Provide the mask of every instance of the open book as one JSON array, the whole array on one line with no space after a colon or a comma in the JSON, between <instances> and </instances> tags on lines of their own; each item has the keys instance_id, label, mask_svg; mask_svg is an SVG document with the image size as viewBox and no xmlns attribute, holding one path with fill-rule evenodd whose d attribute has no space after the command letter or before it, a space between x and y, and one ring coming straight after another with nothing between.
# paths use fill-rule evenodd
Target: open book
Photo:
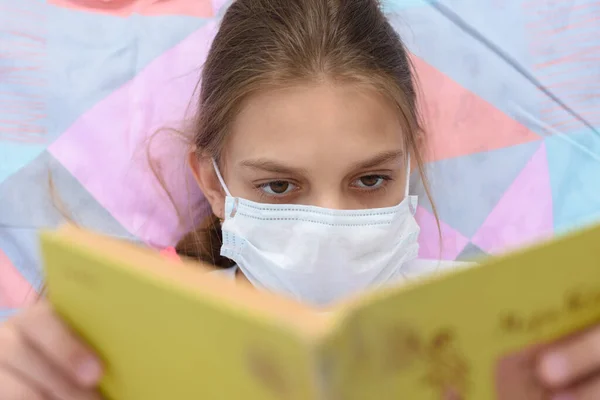
<instances>
[{"instance_id":1,"label":"open book","mask_svg":"<svg viewBox=\"0 0 600 400\"><path fill-rule=\"evenodd\" d=\"M42 245L50 300L68 323L95 349L105 362L107 373L101 387L105 397L112 400L218 399L271 400L435 399L446 400L474 399L533 400L540 398L532 368L535 346L575 332L600 320L600 227L592 228L469 268L396 288L386 288L357 296L324 313L290 300L207 273L209 269L197 263L177 263L166 260L149 250L68 226L53 232L42 233Z\"/></svg>"}]
</instances>

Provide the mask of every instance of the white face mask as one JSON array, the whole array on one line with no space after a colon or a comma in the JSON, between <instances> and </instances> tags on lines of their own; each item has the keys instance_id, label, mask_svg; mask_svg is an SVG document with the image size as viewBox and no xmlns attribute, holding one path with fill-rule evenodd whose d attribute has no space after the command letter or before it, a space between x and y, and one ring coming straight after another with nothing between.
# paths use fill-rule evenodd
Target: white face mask
<instances>
[{"instance_id":1,"label":"white face mask","mask_svg":"<svg viewBox=\"0 0 600 400\"><path fill-rule=\"evenodd\" d=\"M370 287L375 287L400 279L403 265L417 257L419 227L414 217L418 197L408 195L408 170L405 199L394 207L360 210L339 210L292 204L263 204L231 196L215 162L216 173L227 195L225 205L225 219L222 225L223 235L222 255L235 261L248 280L257 287L283 294L316 306L324 306Z\"/></svg>"}]
</instances>

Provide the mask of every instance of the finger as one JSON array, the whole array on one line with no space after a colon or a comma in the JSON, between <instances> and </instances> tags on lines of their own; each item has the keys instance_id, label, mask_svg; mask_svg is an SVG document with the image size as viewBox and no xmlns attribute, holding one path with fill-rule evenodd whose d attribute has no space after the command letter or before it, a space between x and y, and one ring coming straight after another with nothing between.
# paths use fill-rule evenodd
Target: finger
<instances>
[{"instance_id":1,"label":"finger","mask_svg":"<svg viewBox=\"0 0 600 400\"><path fill-rule=\"evenodd\" d=\"M48 359L60 369L63 373L82 386L89 388L97 385L101 377L102 372L100 363L91 350L80 341L55 313L47 302L40 302L27 312L15 318L13 322L16 328L30 344L38 349Z\"/></svg>"},{"instance_id":2,"label":"finger","mask_svg":"<svg viewBox=\"0 0 600 400\"><path fill-rule=\"evenodd\" d=\"M21 377L28 382L53 399L62 400L100 400L99 395L88 389L84 389L76 385L59 370L52 365L49 361L18 334L16 330L12 329L4 329L1 335L0 342L4 353L0 359L0 366L12 372L16 375Z\"/></svg>"},{"instance_id":3,"label":"finger","mask_svg":"<svg viewBox=\"0 0 600 400\"><path fill-rule=\"evenodd\" d=\"M580 385L575 388L571 390L561 392L550 398L553 400L596 400L600 399L600 379L596 379L588 383Z\"/></svg>"},{"instance_id":4,"label":"finger","mask_svg":"<svg viewBox=\"0 0 600 400\"><path fill-rule=\"evenodd\" d=\"M542 382L551 387L556 388L565 387L587 376L600 369L600 329L595 329L582 335L550 348L543 354L538 364L538 373Z\"/></svg>"},{"instance_id":5,"label":"finger","mask_svg":"<svg viewBox=\"0 0 600 400\"><path fill-rule=\"evenodd\" d=\"M7 370L0 367L0 399L5 400L51 400L40 392L33 388L29 385Z\"/></svg>"}]
</instances>

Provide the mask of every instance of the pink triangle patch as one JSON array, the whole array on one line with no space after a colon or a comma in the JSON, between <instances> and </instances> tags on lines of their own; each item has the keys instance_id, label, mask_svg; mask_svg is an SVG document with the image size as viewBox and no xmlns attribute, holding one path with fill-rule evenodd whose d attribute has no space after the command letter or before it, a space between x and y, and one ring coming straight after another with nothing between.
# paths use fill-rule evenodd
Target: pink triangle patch
<instances>
[{"instance_id":1,"label":"pink triangle patch","mask_svg":"<svg viewBox=\"0 0 600 400\"><path fill-rule=\"evenodd\" d=\"M430 152L427 156L427 161L434 161L487 151L524 143L541 140L541 137L510 117L476 94L458 84L457 82L420 58L413 56L412 58L419 78L419 82L422 93L421 106L423 118L427 122L425 128L428 134L427 139Z\"/></svg>"},{"instance_id":2,"label":"pink triangle patch","mask_svg":"<svg viewBox=\"0 0 600 400\"><path fill-rule=\"evenodd\" d=\"M440 221L442 241L441 245L435 216L424 208L419 206L416 213L416 218L421 228L421 233L419 239L419 257L423 259L431 259L454 260L458 257L465 247L469 242L469 240L445 223Z\"/></svg>"},{"instance_id":3,"label":"pink triangle patch","mask_svg":"<svg viewBox=\"0 0 600 400\"><path fill-rule=\"evenodd\" d=\"M190 231L207 210L204 199L186 164L190 141L177 132L186 127L182 126L195 111L194 101L200 66L205 58L216 29L216 24L211 22L156 59L135 77L84 114L47 149L89 192L127 230L147 243L160 247L172 245L184 234Z\"/></svg>"},{"instance_id":4,"label":"pink triangle patch","mask_svg":"<svg viewBox=\"0 0 600 400\"><path fill-rule=\"evenodd\" d=\"M170 0L166 1L162 0L48 0L49 3L56 6L82 11L104 14L122 17L126 17L134 13L148 16L167 15L184 15L205 18L209 18L213 16L212 0Z\"/></svg>"},{"instance_id":5,"label":"pink triangle patch","mask_svg":"<svg viewBox=\"0 0 600 400\"><path fill-rule=\"evenodd\" d=\"M13 265L6 254L0 250L0 309L19 308L32 303L37 299L37 293L29 283L21 275Z\"/></svg>"},{"instance_id":6,"label":"pink triangle patch","mask_svg":"<svg viewBox=\"0 0 600 400\"><path fill-rule=\"evenodd\" d=\"M507 251L551 236L553 231L553 213L552 196L545 145L542 145L509 188L473 238L472 242L489 253L498 253Z\"/></svg>"}]
</instances>

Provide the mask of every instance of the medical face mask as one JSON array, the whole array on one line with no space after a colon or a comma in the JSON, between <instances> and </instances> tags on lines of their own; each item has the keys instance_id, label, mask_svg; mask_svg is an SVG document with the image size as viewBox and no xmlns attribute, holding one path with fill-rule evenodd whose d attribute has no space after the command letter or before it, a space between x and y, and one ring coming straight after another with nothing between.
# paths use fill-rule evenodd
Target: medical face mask
<instances>
[{"instance_id":1,"label":"medical face mask","mask_svg":"<svg viewBox=\"0 0 600 400\"><path fill-rule=\"evenodd\" d=\"M318 306L324 306L365 289L393 282L402 278L402 266L417 257L419 227L414 217L418 197L408 195L408 171L405 198L401 203L393 207L361 210L339 210L292 204L265 204L234 197L230 193L215 162L216 173L226 194L224 221L222 225L223 236L222 255L235 261L242 272L254 286L292 297L302 302Z\"/></svg>"}]
</instances>

